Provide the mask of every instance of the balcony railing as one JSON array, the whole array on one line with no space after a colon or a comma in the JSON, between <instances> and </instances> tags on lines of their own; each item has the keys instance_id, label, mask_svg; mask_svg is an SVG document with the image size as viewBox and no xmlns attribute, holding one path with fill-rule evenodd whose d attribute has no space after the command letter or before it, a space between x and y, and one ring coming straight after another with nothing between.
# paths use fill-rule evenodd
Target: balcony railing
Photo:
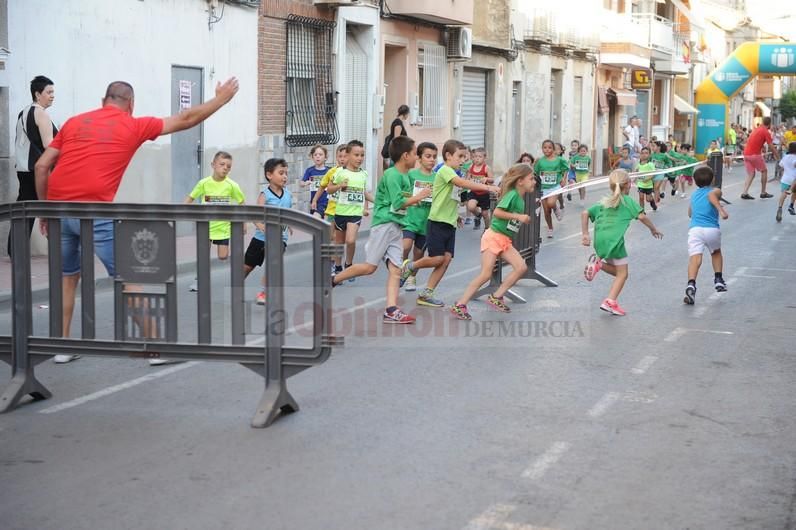
<instances>
[{"instance_id":1,"label":"balcony railing","mask_svg":"<svg viewBox=\"0 0 796 530\"><path fill-rule=\"evenodd\" d=\"M669 20L654 14L634 14L632 17L634 22L643 28L644 38L645 45L652 49L671 54L676 52L675 33L677 31L676 24Z\"/></svg>"},{"instance_id":2,"label":"balcony railing","mask_svg":"<svg viewBox=\"0 0 796 530\"><path fill-rule=\"evenodd\" d=\"M641 21L636 18L626 14L622 14L607 10L603 10L600 37L601 43L626 43L639 45L646 48L649 48L648 28L643 25Z\"/></svg>"}]
</instances>

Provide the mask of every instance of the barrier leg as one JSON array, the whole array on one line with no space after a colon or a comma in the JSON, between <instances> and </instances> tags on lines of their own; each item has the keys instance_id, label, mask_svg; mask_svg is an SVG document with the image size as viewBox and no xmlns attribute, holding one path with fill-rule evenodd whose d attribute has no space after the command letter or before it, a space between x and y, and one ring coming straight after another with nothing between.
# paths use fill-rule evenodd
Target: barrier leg
<instances>
[{"instance_id":1,"label":"barrier leg","mask_svg":"<svg viewBox=\"0 0 796 530\"><path fill-rule=\"evenodd\" d=\"M264 428L270 426L280 414L290 414L299 410L299 406L287 389L286 382L284 379L277 382L269 382L265 390L258 406L257 411L251 423L252 427L259 428Z\"/></svg>"},{"instance_id":2,"label":"barrier leg","mask_svg":"<svg viewBox=\"0 0 796 530\"><path fill-rule=\"evenodd\" d=\"M530 279L535 280L540 282L544 285L548 287L556 287L559 285L554 281L543 274L534 269L529 269L529 270L524 279Z\"/></svg>"},{"instance_id":3,"label":"barrier leg","mask_svg":"<svg viewBox=\"0 0 796 530\"><path fill-rule=\"evenodd\" d=\"M0 397L0 413L4 413L12 410L17 407L19 403L24 396L29 395L36 401L52 398L51 392L40 382L36 379L32 367L22 372L14 375Z\"/></svg>"}]
</instances>

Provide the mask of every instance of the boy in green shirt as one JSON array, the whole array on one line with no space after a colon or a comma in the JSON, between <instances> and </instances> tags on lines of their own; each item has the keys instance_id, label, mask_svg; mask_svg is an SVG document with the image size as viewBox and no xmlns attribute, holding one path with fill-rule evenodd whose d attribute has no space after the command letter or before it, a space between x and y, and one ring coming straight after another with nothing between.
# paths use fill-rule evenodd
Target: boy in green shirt
<instances>
[{"instance_id":1,"label":"boy in green shirt","mask_svg":"<svg viewBox=\"0 0 796 530\"><path fill-rule=\"evenodd\" d=\"M657 211L656 199L654 195L654 180L652 176L644 178L643 176L638 178L636 182L639 193L639 201L642 211L644 211L645 200L650 203L653 210ZM640 173L650 173L656 170L655 166L651 159L650 149L646 147L641 149L639 162L637 170Z\"/></svg>"},{"instance_id":2,"label":"boy in green shirt","mask_svg":"<svg viewBox=\"0 0 796 530\"><path fill-rule=\"evenodd\" d=\"M427 242L428 256L416 261L405 260L401 272L401 286L421 268L434 268L426 287L417 298L417 304L433 307L444 307L445 303L441 300L434 298L434 291L444 275L454 254L456 228L461 222L458 213L458 209L462 188L472 190L499 193L499 187L479 183L459 177L456 172L461 166L466 155L466 148L463 143L457 140L448 140L443 147L443 155L445 163L436 174L433 186L432 203L428 219L427 232Z\"/></svg>"},{"instance_id":3,"label":"boy in green shirt","mask_svg":"<svg viewBox=\"0 0 796 530\"><path fill-rule=\"evenodd\" d=\"M430 194L415 207L408 210L403 231L403 259L407 259L411 250L415 261L421 259L425 253L427 225L432 199ZM409 171L409 177L413 196L418 195L425 189L432 190L435 177L433 169L436 162L437 152L437 146L430 142L423 142L418 146L417 151L420 167ZM404 284L405 291L416 291L416 276L410 276Z\"/></svg>"},{"instance_id":4,"label":"boy in green shirt","mask_svg":"<svg viewBox=\"0 0 796 530\"><path fill-rule=\"evenodd\" d=\"M686 198L686 185L690 186L693 185L693 176L696 166L693 166L682 171L680 183L681 198ZM699 161L692 155L694 155L691 144L682 144L679 146L684 164L690 165L691 164L695 164Z\"/></svg>"},{"instance_id":5,"label":"boy in green shirt","mask_svg":"<svg viewBox=\"0 0 796 530\"><path fill-rule=\"evenodd\" d=\"M655 166L656 170L663 170L671 167L671 160L667 154L667 146L662 142L652 142L650 145L652 146L651 159ZM654 183L655 199L663 199L665 195L662 191L663 182L666 178L666 173L662 173L653 177Z\"/></svg>"},{"instance_id":6,"label":"boy in green shirt","mask_svg":"<svg viewBox=\"0 0 796 530\"><path fill-rule=\"evenodd\" d=\"M570 158L571 169L575 172L575 180L577 184L584 182L589 178L591 166L591 159L588 155L588 146L584 144L580 144L578 147L577 154ZM578 190L581 202L586 198L586 188L579 188Z\"/></svg>"},{"instance_id":7,"label":"boy in green shirt","mask_svg":"<svg viewBox=\"0 0 796 530\"><path fill-rule=\"evenodd\" d=\"M350 265L340 274L332 276L332 286L359 276L370 275L377 270L380 263L385 262L389 273L387 281L387 305L383 318L384 323L397 324L411 324L415 322L415 318L402 312L397 303L400 286L400 275L402 260L402 231L408 207L413 207L431 195L431 189L426 188L413 196L408 174L409 170L414 167L417 157L414 151L414 140L406 136L398 136L391 141L389 147L390 157L394 165L385 172L378 185L375 197L374 215L366 247L366 262ZM340 216L340 204L339 199L335 219Z\"/></svg>"}]
</instances>

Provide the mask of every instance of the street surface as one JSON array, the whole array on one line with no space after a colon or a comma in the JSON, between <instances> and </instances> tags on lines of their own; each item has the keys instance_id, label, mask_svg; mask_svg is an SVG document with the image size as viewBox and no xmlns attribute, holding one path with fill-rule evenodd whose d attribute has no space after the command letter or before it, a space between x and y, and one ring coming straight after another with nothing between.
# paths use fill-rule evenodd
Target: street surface
<instances>
[{"instance_id":1,"label":"street surface","mask_svg":"<svg viewBox=\"0 0 796 530\"><path fill-rule=\"evenodd\" d=\"M339 332L347 341L327 362L287 381L302 410L262 430L248 427L264 385L261 377L237 365L205 362L152 367L142 360L84 358L68 365L40 364L36 375L55 395L0 417L0 520L4 529L340 529L728 529L796 529L796 420L794 414L796 371L793 343L796 218L786 215L781 224L774 223L775 199L740 201L740 166L724 179L730 219L722 223L727 293L714 294L709 257L702 266L695 306L682 305L687 263L687 200L669 197L651 218L666 236L659 242L638 222L627 232L631 276L619 301L629 315L615 318L597 309L609 288L609 277L602 273L590 284L581 273L590 250L580 246L580 203L566 202L564 222L556 225L556 239L543 241L537 268L560 284L552 289L526 280L514 289L529 301L507 315L488 311L484 301L472 302L473 323L456 323L446 310L415 308L413 294L402 293L402 305L420 317L416 328L382 325L385 270L334 290ZM477 270L479 234L468 225L457 233L456 257L437 294L451 304ZM302 280L311 268L309 252L288 253L287 302L291 344L305 344L301 305L310 295ZM181 340L195 341L196 328L188 275L180 277ZM256 341L264 309L252 305L249 341ZM219 291L214 334L223 336L223 286ZM97 297L97 315L110 314L111 292ZM46 332L46 310L33 307L36 332ZM0 334L9 333L9 307L0 308ZM247 299L252 301L260 278L254 273L247 281ZM100 320L97 337L109 336L112 322ZM225 272L214 270L213 284L223 285ZM5 385L11 370L2 363L0 379ZM588 206L606 190L589 191Z\"/></svg>"}]
</instances>

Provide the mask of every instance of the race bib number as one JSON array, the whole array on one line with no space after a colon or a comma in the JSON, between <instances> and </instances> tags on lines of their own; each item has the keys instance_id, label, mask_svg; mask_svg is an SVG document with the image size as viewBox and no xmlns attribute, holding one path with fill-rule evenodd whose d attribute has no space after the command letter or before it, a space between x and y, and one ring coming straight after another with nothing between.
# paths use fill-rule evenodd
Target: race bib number
<instances>
[{"instance_id":1,"label":"race bib number","mask_svg":"<svg viewBox=\"0 0 796 530\"><path fill-rule=\"evenodd\" d=\"M349 187L348 189L339 191L338 204L347 205L364 205L365 199L364 190Z\"/></svg>"},{"instance_id":2,"label":"race bib number","mask_svg":"<svg viewBox=\"0 0 796 530\"><path fill-rule=\"evenodd\" d=\"M514 233L520 232L519 231L521 224L518 220L514 219L510 219L507 225L507 230Z\"/></svg>"},{"instance_id":3,"label":"race bib number","mask_svg":"<svg viewBox=\"0 0 796 530\"><path fill-rule=\"evenodd\" d=\"M413 196L417 196L425 189L430 189L433 191L433 182L415 181L413 189ZM432 196L428 196L421 201L421 204L432 204Z\"/></svg>"},{"instance_id":4,"label":"race bib number","mask_svg":"<svg viewBox=\"0 0 796 530\"><path fill-rule=\"evenodd\" d=\"M548 185L546 186L554 185L558 184L559 180L559 176L557 172L544 172L544 170L541 174L541 178L543 185Z\"/></svg>"},{"instance_id":5,"label":"race bib number","mask_svg":"<svg viewBox=\"0 0 796 530\"><path fill-rule=\"evenodd\" d=\"M204 204L230 204L230 198L226 196L216 196L204 195Z\"/></svg>"},{"instance_id":6,"label":"race bib number","mask_svg":"<svg viewBox=\"0 0 796 530\"><path fill-rule=\"evenodd\" d=\"M319 188L320 184L320 177L313 177L310 181L309 185L311 193L312 192L317 192Z\"/></svg>"},{"instance_id":7,"label":"race bib number","mask_svg":"<svg viewBox=\"0 0 796 530\"><path fill-rule=\"evenodd\" d=\"M575 165L575 170L581 172L588 171L589 167L588 168L588 163L585 161L578 161Z\"/></svg>"}]
</instances>

